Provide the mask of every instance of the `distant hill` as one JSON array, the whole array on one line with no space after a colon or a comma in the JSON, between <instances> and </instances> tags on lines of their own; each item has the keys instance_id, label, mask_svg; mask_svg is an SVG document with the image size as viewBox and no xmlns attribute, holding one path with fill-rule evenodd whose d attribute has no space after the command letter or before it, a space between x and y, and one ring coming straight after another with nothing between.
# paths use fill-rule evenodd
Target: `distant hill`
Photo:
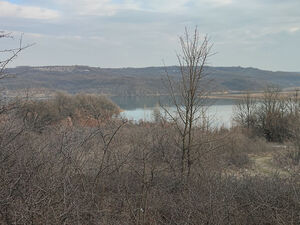
<instances>
[{"instance_id":1,"label":"distant hill","mask_svg":"<svg viewBox=\"0 0 300 225\"><path fill-rule=\"evenodd\" d=\"M116 68L118 69L81 66L58 66L26 67L7 68L6 73L11 74L10 78L4 79L0 81L1 87L7 90L34 89L39 89L52 91L56 90L60 90L72 93L86 92L91 93L101 93L113 95L135 96L136 95L141 96L157 94L165 94L165 89L162 80L165 76L167 70L169 75L175 79L179 78L180 75L178 66L162 67L132 68ZM229 91L229 92L250 90L255 91L263 89L265 86L270 84L277 85L282 88L300 87L300 72L276 72L261 70L254 68L230 67L206 67L206 79L211 81L211 89L215 91Z\"/></svg>"}]
</instances>

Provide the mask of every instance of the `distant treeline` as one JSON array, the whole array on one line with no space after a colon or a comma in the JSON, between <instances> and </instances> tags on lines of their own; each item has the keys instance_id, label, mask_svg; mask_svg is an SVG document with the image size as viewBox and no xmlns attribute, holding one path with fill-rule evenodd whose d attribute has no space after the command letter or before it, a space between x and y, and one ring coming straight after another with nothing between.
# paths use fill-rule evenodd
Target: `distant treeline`
<instances>
[{"instance_id":1,"label":"distant treeline","mask_svg":"<svg viewBox=\"0 0 300 225\"><path fill-rule=\"evenodd\" d=\"M89 93L99 93L111 95L128 96L141 96L162 94L166 94L166 89L164 80L167 72L176 81L180 76L180 71L178 66L162 67L134 68L122 68L116 69L102 68L83 66L50 66L46 67L20 67L8 69L6 72L15 78L3 80L1 84L8 90L33 89L46 89L52 91L59 90L71 93L78 93L82 92ZM285 88L300 86L300 73L292 72L272 72L253 68L231 67L206 67L206 72L210 77L206 80L211 85L206 85L206 89L209 86L212 91L243 91L250 90L252 91L261 90L267 85L276 85Z\"/></svg>"}]
</instances>

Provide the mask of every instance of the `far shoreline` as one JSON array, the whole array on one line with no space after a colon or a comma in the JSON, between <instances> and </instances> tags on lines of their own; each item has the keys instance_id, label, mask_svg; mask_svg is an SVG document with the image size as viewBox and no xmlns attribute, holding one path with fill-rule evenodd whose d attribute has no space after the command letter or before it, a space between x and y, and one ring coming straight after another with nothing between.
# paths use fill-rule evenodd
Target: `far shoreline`
<instances>
[{"instance_id":1,"label":"far shoreline","mask_svg":"<svg viewBox=\"0 0 300 225\"><path fill-rule=\"evenodd\" d=\"M26 98L47 99L52 98L58 92L64 92L72 95L82 93L98 95L103 95L109 98L114 97L122 97L126 98L126 97L130 98L135 97L159 97L168 96L168 94L161 94L155 93L157 94L135 95L118 95L94 92L94 93L89 92L69 93L65 91L61 90L36 89L22 90L6 90L4 96L8 98ZM237 100L245 98L245 96L249 95L254 98L260 99L264 97L264 91L226 91L222 92L211 92L204 96L209 99L228 99ZM294 89L283 90L279 94L280 96L285 97L290 96L296 93L299 89L295 87ZM298 97L300 99L300 91Z\"/></svg>"}]
</instances>

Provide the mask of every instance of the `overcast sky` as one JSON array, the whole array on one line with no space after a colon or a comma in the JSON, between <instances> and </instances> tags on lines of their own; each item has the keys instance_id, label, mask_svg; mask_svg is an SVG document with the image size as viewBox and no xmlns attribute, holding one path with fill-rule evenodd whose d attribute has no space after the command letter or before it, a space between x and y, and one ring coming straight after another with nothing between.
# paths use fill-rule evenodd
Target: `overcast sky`
<instances>
[{"instance_id":1,"label":"overcast sky","mask_svg":"<svg viewBox=\"0 0 300 225\"><path fill-rule=\"evenodd\" d=\"M254 67L273 70L300 71L300 0L14 0L0 1L0 30L15 32L16 40L0 40L0 49L17 44L17 35L24 32L24 43L37 43L22 53L10 66L29 65L85 65L105 67L130 67L163 66L163 59L168 66L177 64L175 54L179 46L178 38L184 31L185 26L192 30L197 25L201 34L208 34L214 46L213 51L217 53L208 62L213 66L235 66Z\"/></svg>"}]
</instances>

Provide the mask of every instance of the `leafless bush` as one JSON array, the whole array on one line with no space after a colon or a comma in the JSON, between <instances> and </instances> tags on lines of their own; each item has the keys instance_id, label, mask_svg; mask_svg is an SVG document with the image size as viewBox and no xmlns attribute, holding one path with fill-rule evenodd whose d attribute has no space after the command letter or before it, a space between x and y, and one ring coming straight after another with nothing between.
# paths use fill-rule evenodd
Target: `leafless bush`
<instances>
[{"instance_id":1,"label":"leafless bush","mask_svg":"<svg viewBox=\"0 0 300 225\"><path fill-rule=\"evenodd\" d=\"M74 96L62 93L57 93L53 99L43 100L27 100L20 103L17 114L21 119L22 117L24 121L30 128L35 130L40 131L49 125L52 125L58 123L63 121L61 120L69 119L70 124L76 123L93 126L97 126L98 122L101 122L111 118L114 115L118 115L120 111L119 107L115 105L112 101L107 98L103 96L92 95L84 94L79 94Z\"/></svg>"},{"instance_id":2,"label":"leafless bush","mask_svg":"<svg viewBox=\"0 0 300 225\"><path fill-rule=\"evenodd\" d=\"M261 136L265 137L268 141L275 142L283 142L290 139L296 133L291 130L292 126L293 127L291 123L293 123L298 120L299 114L299 108L298 95L296 91L294 95L286 96L282 95L279 88L273 87L267 87L262 97L259 101L254 99L249 93L237 104L235 111L235 120L239 126L246 128L251 132L257 136Z\"/></svg>"},{"instance_id":3,"label":"leafless bush","mask_svg":"<svg viewBox=\"0 0 300 225\"><path fill-rule=\"evenodd\" d=\"M195 164L189 182L181 183L180 150L177 146L176 128L169 124L153 123L133 124L115 120L92 127L69 127L58 124L39 133L26 129L12 113L9 119L1 123L0 180L0 223L5 224L280 224L284 223L295 224L299 221L299 190L299 178L284 179L279 177L244 177L226 176L214 162L220 160L223 152L209 151L199 164ZM201 133L198 129L197 136L202 139L202 149L220 149L219 145L228 144L228 133L224 139L220 139L218 132ZM247 144L239 144L239 139L244 142L252 140L241 136L231 142L232 148L246 148ZM208 136L219 141L209 142Z\"/></svg>"},{"instance_id":4,"label":"leafless bush","mask_svg":"<svg viewBox=\"0 0 300 225\"><path fill-rule=\"evenodd\" d=\"M273 151L272 145L263 138L259 137L253 137L249 135L248 131L240 128L233 128L228 130L225 136L227 138L221 142L223 143L222 150L221 161L223 161L225 167L232 166L240 168L247 167L251 166L251 161L249 157L250 154L259 154Z\"/></svg>"},{"instance_id":5,"label":"leafless bush","mask_svg":"<svg viewBox=\"0 0 300 225\"><path fill-rule=\"evenodd\" d=\"M300 169L300 163L299 152L297 148L292 144L294 143L286 143L286 145L275 153L273 157L273 161L278 167L279 168L284 170L289 173L293 173L295 172L299 173Z\"/></svg>"}]
</instances>

